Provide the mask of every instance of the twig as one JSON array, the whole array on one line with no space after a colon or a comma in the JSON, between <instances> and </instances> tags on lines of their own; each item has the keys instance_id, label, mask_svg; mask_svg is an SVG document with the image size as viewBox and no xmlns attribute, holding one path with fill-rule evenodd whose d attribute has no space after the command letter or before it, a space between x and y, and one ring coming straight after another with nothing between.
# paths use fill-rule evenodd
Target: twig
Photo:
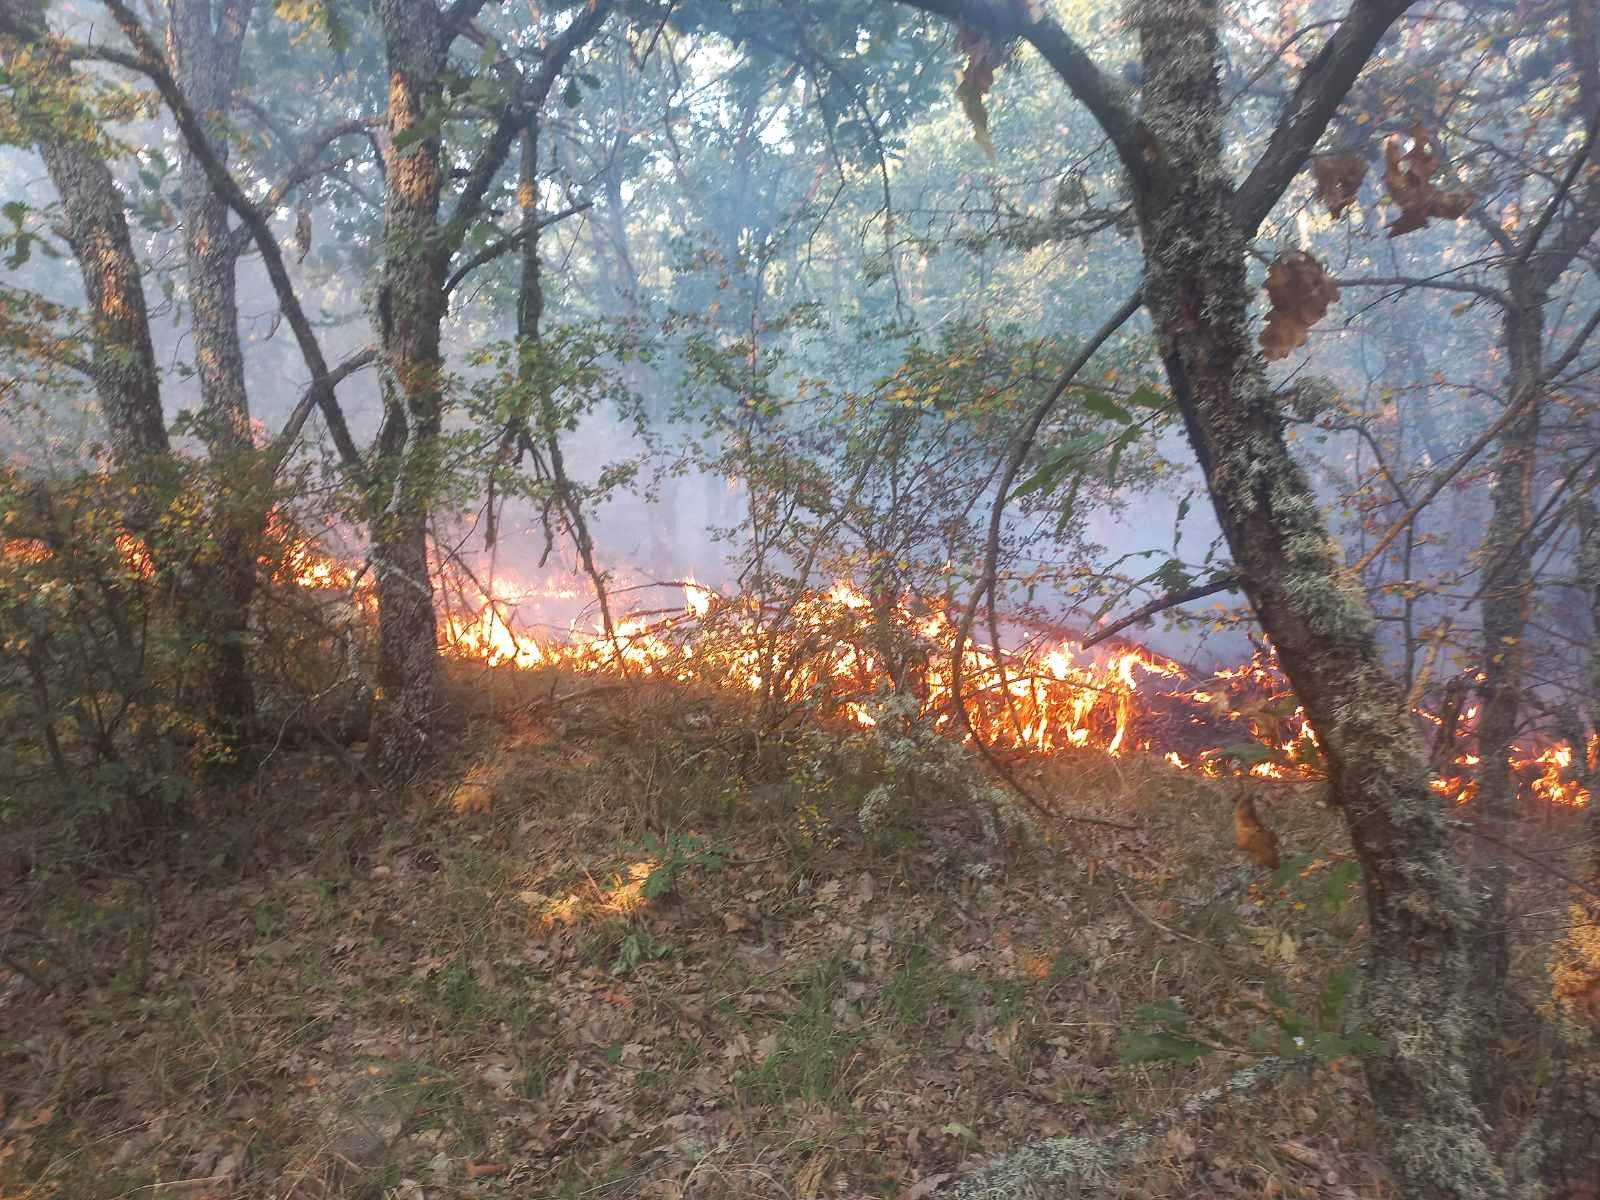
<instances>
[{"instance_id":1,"label":"twig","mask_svg":"<svg viewBox=\"0 0 1600 1200\"><path fill-rule=\"evenodd\" d=\"M1220 592L1234 590L1241 586L1241 579L1236 575L1230 574L1219 579L1163 596L1144 605L1127 616L1085 638L1080 644L1082 649L1088 649L1157 613Z\"/></svg>"}]
</instances>

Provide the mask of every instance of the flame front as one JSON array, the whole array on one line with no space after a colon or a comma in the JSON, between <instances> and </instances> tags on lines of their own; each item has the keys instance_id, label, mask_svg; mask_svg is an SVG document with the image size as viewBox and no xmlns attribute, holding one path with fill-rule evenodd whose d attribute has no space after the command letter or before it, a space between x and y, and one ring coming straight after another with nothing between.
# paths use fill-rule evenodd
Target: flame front
<instances>
[{"instance_id":1,"label":"flame front","mask_svg":"<svg viewBox=\"0 0 1600 1200\"><path fill-rule=\"evenodd\" d=\"M531 586L500 577L483 586L463 570L434 562L441 593L440 642L446 656L516 669L555 666L582 672L616 672L714 684L759 696L770 711L831 713L866 729L880 723L881 703L890 694L912 705L918 718L997 748L1047 753L1080 748L1116 756L1152 750L1178 770L1221 771L1228 741L1271 747L1276 753L1247 767L1250 774L1271 779L1313 779L1320 773L1320 746L1305 711L1295 708L1270 650L1198 681L1180 664L1133 645L1091 655L1071 640L1035 641L1010 651L965 639L961 656L959 692L952 652L960 631L951 613L903 599L872 596L846 579L779 605L725 596L691 578L681 581L682 606L626 613L611 629L548 620L548 610L578 612L584 597L570 582ZM324 552L318 541L276 510L269 516L261 565L274 584L340 594L368 618L377 610L370 572ZM1511 764L1520 794L1552 807L1582 807L1591 799L1574 769L1574 747L1562 742L1517 745ZM1460 748L1430 784L1438 794L1460 805L1473 799L1478 755ZM12 537L0 542L0 556L17 564L47 562L53 551L41 541ZM155 569L145 544L127 533L117 540L118 553L132 574L151 580ZM1477 707L1465 708L1454 732L1458 746L1471 745ZM1600 758L1600 738L1591 737L1584 753L1591 772ZM1419 708L1418 719L1442 728L1444 718ZM549 632L540 637L529 627L536 621Z\"/></svg>"}]
</instances>

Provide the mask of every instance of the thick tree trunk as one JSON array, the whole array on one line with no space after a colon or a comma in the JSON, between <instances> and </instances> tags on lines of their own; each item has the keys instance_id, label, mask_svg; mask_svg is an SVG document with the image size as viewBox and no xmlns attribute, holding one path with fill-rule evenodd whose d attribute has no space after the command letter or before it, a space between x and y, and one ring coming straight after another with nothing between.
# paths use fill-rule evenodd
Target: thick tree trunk
<instances>
[{"instance_id":1,"label":"thick tree trunk","mask_svg":"<svg viewBox=\"0 0 1600 1200\"><path fill-rule=\"evenodd\" d=\"M1476 729L1480 762L1472 816L1500 843L1509 840L1516 817L1516 790L1511 768L1512 744L1518 731L1525 664L1523 645L1532 596L1530 526L1541 414L1543 296L1530 293L1523 273L1514 268L1503 328L1508 358L1508 404L1525 410L1503 433L1495 466L1491 519L1481 551L1483 566L1481 711ZM1504 988L1510 965L1508 897L1512 868L1488 841L1475 845L1474 888L1479 897L1480 934L1474 955L1475 993L1480 1010L1478 1035L1488 1045L1500 1035ZM1493 1084L1494 1071L1485 1069L1480 1082L1485 1089Z\"/></svg>"},{"instance_id":2,"label":"thick tree trunk","mask_svg":"<svg viewBox=\"0 0 1600 1200\"><path fill-rule=\"evenodd\" d=\"M256 543L265 519L265 497L252 493L249 464L253 452L237 304L237 258L240 245L229 222L229 208L209 183L204 169L185 144L181 158L184 232L192 338L201 393L199 433L209 451L216 494L211 513L216 555L199 565L200 583L186 599L187 616L202 640L207 710L227 741L246 739L254 724L256 704L248 654L249 611L256 587ZM175 0L171 7L167 49L174 74L193 108L206 120L212 146L224 159L228 149L220 124L229 109L251 6L250 0L231 0L216 12L210 0Z\"/></svg>"},{"instance_id":3,"label":"thick tree trunk","mask_svg":"<svg viewBox=\"0 0 1600 1200\"><path fill-rule=\"evenodd\" d=\"M379 605L378 692L374 734L380 771L391 782L405 782L425 766L431 755L429 731L436 703L439 668L436 619L427 560L427 522L441 419L442 365L439 328L446 308L438 223L442 190L439 135L433 132L396 147L393 142L419 130L429 109L440 104L447 38L434 0L383 0L375 6L383 33L389 75L388 126L391 143L387 164L383 262L376 305L380 337L384 418L378 446L376 511L372 532L372 557Z\"/></svg>"},{"instance_id":4,"label":"thick tree trunk","mask_svg":"<svg viewBox=\"0 0 1600 1200\"><path fill-rule=\"evenodd\" d=\"M382 350L384 421L379 440L377 513L373 523L373 557L379 597L379 703L375 720L380 771L394 783L412 777L430 758L429 731L440 673L436 627L427 562L427 516L435 489L443 400L440 325L446 312L448 267L527 118L543 101L574 49L594 35L610 10L607 0L597 0L576 14L567 29L549 44L540 67L499 115L496 126L467 171L448 221L440 222L442 179L440 136L434 131L414 136L441 101L446 52L456 30L471 17L472 5L452 5L448 21L431 0L379 0L377 7L389 70L389 134L407 144L392 145L387 158L384 262L376 304Z\"/></svg>"},{"instance_id":5,"label":"thick tree trunk","mask_svg":"<svg viewBox=\"0 0 1600 1200\"><path fill-rule=\"evenodd\" d=\"M150 471L154 459L165 459L171 452L161 407L160 378L150 337L140 268L133 251L120 192L104 160L90 147L65 140L39 142L38 149L64 205L64 232L80 269L88 302L93 349L92 379L109 434L109 448L114 461L138 478Z\"/></svg>"},{"instance_id":6,"label":"thick tree trunk","mask_svg":"<svg viewBox=\"0 0 1600 1200\"><path fill-rule=\"evenodd\" d=\"M1131 9L1142 43L1148 182L1137 194L1146 263L1145 295L1171 383L1248 595L1316 729L1365 877L1371 931L1363 999L1364 1024L1382 1046L1366 1063L1388 1161L1405 1196L1479 1198L1505 1195L1505 1182L1487 1147L1485 1126L1469 1087L1472 903L1461 866L1452 852L1449 825L1429 786L1429 766L1409 724L1402 693L1383 663L1371 611L1345 569L1308 481L1286 446L1281 415L1250 337L1244 236L1236 223L1230 179L1223 161L1215 0L1143 0Z\"/></svg>"}]
</instances>

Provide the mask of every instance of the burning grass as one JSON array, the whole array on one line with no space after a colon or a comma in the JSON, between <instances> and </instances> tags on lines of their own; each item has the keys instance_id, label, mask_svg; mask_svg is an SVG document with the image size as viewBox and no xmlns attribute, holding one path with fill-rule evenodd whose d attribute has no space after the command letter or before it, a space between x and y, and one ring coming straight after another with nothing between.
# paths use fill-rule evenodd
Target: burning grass
<instances>
[{"instance_id":1,"label":"burning grass","mask_svg":"<svg viewBox=\"0 0 1600 1200\"><path fill-rule=\"evenodd\" d=\"M871 596L846 579L775 605L721 594L693 580L654 586L681 590L682 606L633 612L610 630L580 628L575 618L561 634L537 637L519 617L523 604L540 613L551 599L576 600L572 591L497 581L473 594L457 579L448 587L440 640L447 655L521 670L546 665L583 672L706 684L755 697L766 720L776 725L823 716L871 728L887 696L912 705L917 718L953 736L1012 752L1087 749L1115 757L1139 750L1158 753L1174 767L1215 777L1239 769L1262 779L1320 779L1323 768L1315 731L1289 691L1269 647L1246 663L1206 674L1128 642L1090 653L1068 638L1028 638L1012 649L966 639L958 677L951 658L960 631L950 611L896 596ZM1524 740L1516 749L1513 773L1530 806L1583 807L1590 798L1573 771L1574 751L1568 744ZM1466 804L1472 793L1474 708L1449 727L1455 748L1434 784L1438 793ZM1418 722L1438 727L1444 719L1419 708ZM1588 746L1591 764L1600 747Z\"/></svg>"}]
</instances>

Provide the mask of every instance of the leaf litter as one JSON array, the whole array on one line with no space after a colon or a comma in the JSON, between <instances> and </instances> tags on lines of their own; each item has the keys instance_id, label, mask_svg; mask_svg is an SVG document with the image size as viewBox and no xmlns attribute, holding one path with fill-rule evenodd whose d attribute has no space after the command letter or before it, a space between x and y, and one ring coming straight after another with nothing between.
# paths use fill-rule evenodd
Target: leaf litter
<instances>
[{"instance_id":1,"label":"leaf litter","mask_svg":"<svg viewBox=\"0 0 1600 1200\"><path fill-rule=\"evenodd\" d=\"M269 794L297 797L297 820L262 820L251 853L219 870L203 845L143 867L136 888L91 875L6 893L7 920L47 931L76 965L45 998L22 976L0 975L1 1178L7 1197L113 1198L135 1190L217 1197L449 1196L932 1197L988 1158L1045 1136L1090 1134L1218 1079L1231 1064L1128 1066L1115 1043L1133 1008L1182 993L1187 1009L1224 1024L1252 1017L1215 969L1218 952L1249 978L1285 969L1249 938L1212 929L1233 898L1195 909L1189 896L1238 871L1226 806L1158 765L1132 784L1091 757L1043 763L1046 778L1125 817L1182 808L1181 836L1109 837L1093 851L1132 884L1139 902L1216 940L1212 949L1166 938L1049 836L994 846L977 839L971 814L931 807L885 844L850 828L857 803L842 793L833 812L799 812L780 787L785 763L715 700L642 684L639 695L603 697L543 725L479 727L453 778L494 765L493 801L483 810L457 812L448 778L429 796L351 804L337 767L310 754L278 763ZM1188 1126L1126 1184L1128 1195L1322 1195L1331 1173L1359 1195L1378 1194L1356 1077L1347 1070L1302 1080ZM684 867L669 895L626 900L647 834L661 847L719 846L719 866ZM135 954L124 929L140 903L148 915L148 943ZM667 761L712 763L706 777L673 779ZM711 805L704 779L732 777L740 786ZM1292 968L1309 972L1310 941Z\"/></svg>"}]
</instances>

